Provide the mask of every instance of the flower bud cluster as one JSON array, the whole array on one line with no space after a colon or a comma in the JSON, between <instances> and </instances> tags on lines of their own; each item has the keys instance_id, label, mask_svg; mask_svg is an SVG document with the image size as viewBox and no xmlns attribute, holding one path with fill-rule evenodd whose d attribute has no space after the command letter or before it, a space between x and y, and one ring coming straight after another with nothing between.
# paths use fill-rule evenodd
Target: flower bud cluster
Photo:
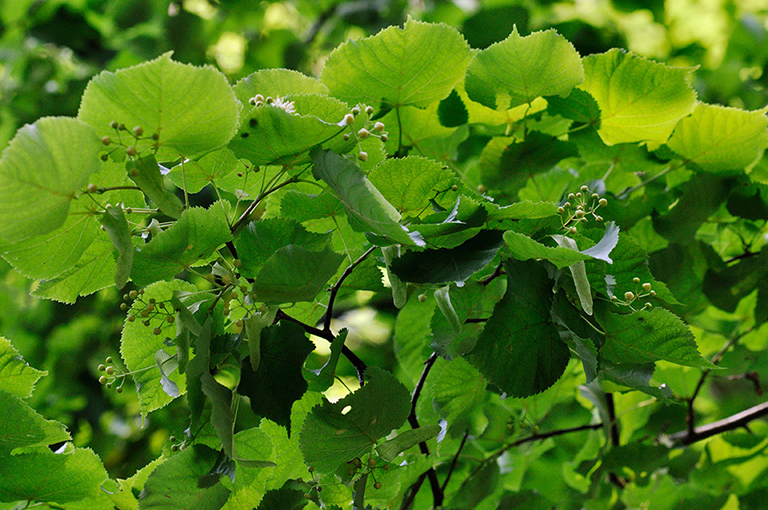
<instances>
[{"instance_id":1,"label":"flower bud cluster","mask_svg":"<svg viewBox=\"0 0 768 510\"><path fill-rule=\"evenodd\" d=\"M565 202L557 209L561 217L562 227L569 233L574 235L577 231L576 227L579 223L588 222L590 218L599 223L603 221L603 217L596 213L598 209L607 205L607 199L601 197L596 193L590 193L589 186L583 185L577 193L569 193Z\"/></svg>"},{"instance_id":2,"label":"flower bud cluster","mask_svg":"<svg viewBox=\"0 0 768 510\"><path fill-rule=\"evenodd\" d=\"M384 123L377 121L373 123L367 120L364 126L355 132L351 127L354 123L356 117L365 111L368 120L375 110L370 106L361 106L359 105L352 108L350 113L346 114L339 125L343 127L350 126L350 132L343 133L343 140L347 141L354 138L358 146L358 159L363 162L367 161L369 155L364 151L360 145L360 141L372 137L377 137L383 142L387 142L388 136L386 132Z\"/></svg>"},{"instance_id":3,"label":"flower bud cluster","mask_svg":"<svg viewBox=\"0 0 768 510\"><path fill-rule=\"evenodd\" d=\"M641 283L640 277L633 277L634 291L626 291L623 295L623 299L615 295L611 295L612 302L621 306L626 306L636 312L637 301L646 298L651 298L656 296L656 291L652 289L651 283L645 282ZM645 302L640 310L646 310L652 308L652 304L649 302Z\"/></svg>"},{"instance_id":4,"label":"flower bud cluster","mask_svg":"<svg viewBox=\"0 0 768 510\"><path fill-rule=\"evenodd\" d=\"M129 130L125 124L113 121L108 125L115 131L114 140L112 136L102 136L101 143L106 147L114 146L116 147L101 156L101 161L107 161L112 154L117 150L122 149L125 155L132 158L140 154L137 145L140 140L152 139L153 143L152 145L155 150L159 147L159 134L155 133L148 137L144 136L145 132L144 128L138 125ZM133 139L124 142L123 133Z\"/></svg>"},{"instance_id":5,"label":"flower bud cluster","mask_svg":"<svg viewBox=\"0 0 768 510\"><path fill-rule=\"evenodd\" d=\"M265 106L271 106L277 108L279 108L292 115L299 115L295 108L295 103L279 96L273 97L269 96L265 97L261 94L257 94L249 99L249 104L258 108Z\"/></svg>"}]
</instances>

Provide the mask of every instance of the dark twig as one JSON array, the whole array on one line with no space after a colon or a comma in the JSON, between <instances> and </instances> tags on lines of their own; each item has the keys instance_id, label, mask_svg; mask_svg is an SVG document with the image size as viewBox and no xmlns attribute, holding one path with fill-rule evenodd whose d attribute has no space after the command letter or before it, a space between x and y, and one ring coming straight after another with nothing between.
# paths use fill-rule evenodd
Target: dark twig
<instances>
[{"instance_id":1,"label":"dark twig","mask_svg":"<svg viewBox=\"0 0 768 510\"><path fill-rule=\"evenodd\" d=\"M618 447L620 444L620 437L618 427L618 420L616 419L615 406L613 397L613 393L606 393L606 402L608 414L610 420L609 424L610 436L610 442L613 447Z\"/></svg>"},{"instance_id":2,"label":"dark twig","mask_svg":"<svg viewBox=\"0 0 768 510\"><path fill-rule=\"evenodd\" d=\"M693 433L686 430L672 434L663 438L662 441L669 443L673 446L680 446L689 445L702 440L724 432L737 429L745 426L749 423L754 420L768 415L768 401L741 412L709 424L699 427L693 429Z\"/></svg>"},{"instance_id":3,"label":"dark twig","mask_svg":"<svg viewBox=\"0 0 768 510\"><path fill-rule=\"evenodd\" d=\"M248 219L265 197L285 186L296 182L296 177L291 177L291 178L259 194L256 198L241 215L235 223L230 228L231 233L236 233Z\"/></svg>"},{"instance_id":4,"label":"dark twig","mask_svg":"<svg viewBox=\"0 0 768 510\"><path fill-rule=\"evenodd\" d=\"M481 285L486 286L492 281L503 273L503 263L500 263L496 268L493 273L479 282Z\"/></svg>"},{"instance_id":5,"label":"dark twig","mask_svg":"<svg viewBox=\"0 0 768 510\"><path fill-rule=\"evenodd\" d=\"M408 421L412 428L416 429L420 427L416 413L416 406L427 377L432 367L437 359L437 354L433 352L424 364L424 368L414 390L412 397L410 413L408 417ZM438 480L434 468L430 468L425 474L429 481L433 496L433 505L436 509L441 506L444 498L444 494ZM408 499L411 501L406 501L401 508L406 508L415 496L422 482L423 484L424 474L409 488L410 494ZM418 444L420 452L427 457L430 454L429 449L425 441Z\"/></svg>"},{"instance_id":6,"label":"dark twig","mask_svg":"<svg viewBox=\"0 0 768 510\"><path fill-rule=\"evenodd\" d=\"M376 248L376 246L371 246L371 247L347 267L339 279L334 285L331 291L324 320L324 325L323 330L330 333L330 326L333 315L333 309L336 296L343 282L359 264L363 262Z\"/></svg>"},{"instance_id":7,"label":"dark twig","mask_svg":"<svg viewBox=\"0 0 768 510\"><path fill-rule=\"evenodd\" d=\"M454 470L461 452L463 449L469 436L469 430L466 430L463 436L459 446L453 458L447 474L445 479L441 487L441 489L444 493Z\"/></svg>"}]
</instances>

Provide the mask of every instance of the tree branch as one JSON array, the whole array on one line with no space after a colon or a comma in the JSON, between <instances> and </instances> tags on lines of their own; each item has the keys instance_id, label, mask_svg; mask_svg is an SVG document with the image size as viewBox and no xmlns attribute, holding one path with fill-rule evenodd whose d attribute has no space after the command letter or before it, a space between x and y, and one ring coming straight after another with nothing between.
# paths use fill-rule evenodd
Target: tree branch
<instances>
[{"instance_id":1,"label":"tree branch","mask_svg":"<svg viewBox=\"0 0 768 510\"><path fill-rule=\"evenodd\" d=\"M660 442L668 444L672 447L689 445L727 431L734 430L747 425L751 421L768 415L768 401L731 416L700 427L694 427L692 431L686 430L662 437Z\"/></svg>"},{"instance_id":2,"label":"tree branch","mask_svg":"<svg viewBox=\"0 0 768 510\"><path fill-rule=\"evenodd\" d=\"M333 287L330 295L324 320L324 324L323 331L330 332L331 319L333 315L333 309L336 296L344 280L351 274L353 270L369 256L377 247L376 246L372 246L362 254L359 258L350 264L345 270Z\"/></svg>"},{"instance_id":3,"label":"tree branch","mask_svg":"<svg viewBox=\"0 0 768 510\"><path fill-rule=\"evenodd\" d=\"M466 430L463 436L459 446L453 458L447 474L445 479L440 489L445 493L446 488L449 482L456 465L461 452L463 449L469 436L469 430Z\"/></svg>"}]
</instances>

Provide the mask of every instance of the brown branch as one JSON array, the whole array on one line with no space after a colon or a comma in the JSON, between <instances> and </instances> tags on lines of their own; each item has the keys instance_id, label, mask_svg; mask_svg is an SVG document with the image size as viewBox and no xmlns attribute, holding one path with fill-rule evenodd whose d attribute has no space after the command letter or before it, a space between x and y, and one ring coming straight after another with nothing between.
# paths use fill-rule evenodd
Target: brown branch
<instances>
[{"instance_id":1,"label":"brown branch","mask_svg":"<svg viewBox=\"0 0 768 510\"><path fill-rule=\"evenodd\" d=\"M768 415L768 402L766 402L712 423L699 427L695 427L691 433L688 429L661 438L661 442L669 444L672 446L682 446L689 445L708 438L718 434L743 427L752 421Z\"/></svg>"}]
</instances>

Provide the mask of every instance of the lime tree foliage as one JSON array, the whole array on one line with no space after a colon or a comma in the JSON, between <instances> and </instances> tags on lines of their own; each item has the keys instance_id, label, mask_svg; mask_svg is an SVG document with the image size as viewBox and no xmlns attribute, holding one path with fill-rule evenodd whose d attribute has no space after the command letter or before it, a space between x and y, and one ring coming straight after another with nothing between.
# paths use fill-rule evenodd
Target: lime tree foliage
<instances>
[{"instance_id":1,"label":"lime tree foliage","mask_svg":"<svg viewBox=\"0 0 768 510\"><path fill-rule=\"evenodd\" d=\"M767 427L758 419L768 408L758 397L766 365L768 176L761 160L768 138L766 114L700 102L690 84L695 69L672 67L618 49L582 57L556 30L512 34L482 50L472 49L459 32L446 25L409 20L365 39L349 40L332 51L317 79L284 68L258 71L232 85L217 69L180 63L169 55L92 78L84 90L77 117L46 117L20 128L0 157L0 248L3 258L25 277L36 280L33 296L68 303L114 285L125 297L119 360L108 357L98 369L105 392L136 392L141 420L172 406L180 435L167 441L165 453L129 478L110 478L99 454L75 445L65 425L40 416L28 400L45 372L27 365L10 340L0 338L0 496L4 508L37 504L53 508L125 509L448 508L759 508L765 497ZM355 307L361 298L396 307L394 372L350 350L347 331L332 327L341 306ZM744 382L742 399L728 399L711 423L699 423L694 400L709 379ZM349 362L360 385L333 403L323 395ZM320 365L306 366L314 341L328 344L330 353Z\"/></svg>"}]
</instances>

